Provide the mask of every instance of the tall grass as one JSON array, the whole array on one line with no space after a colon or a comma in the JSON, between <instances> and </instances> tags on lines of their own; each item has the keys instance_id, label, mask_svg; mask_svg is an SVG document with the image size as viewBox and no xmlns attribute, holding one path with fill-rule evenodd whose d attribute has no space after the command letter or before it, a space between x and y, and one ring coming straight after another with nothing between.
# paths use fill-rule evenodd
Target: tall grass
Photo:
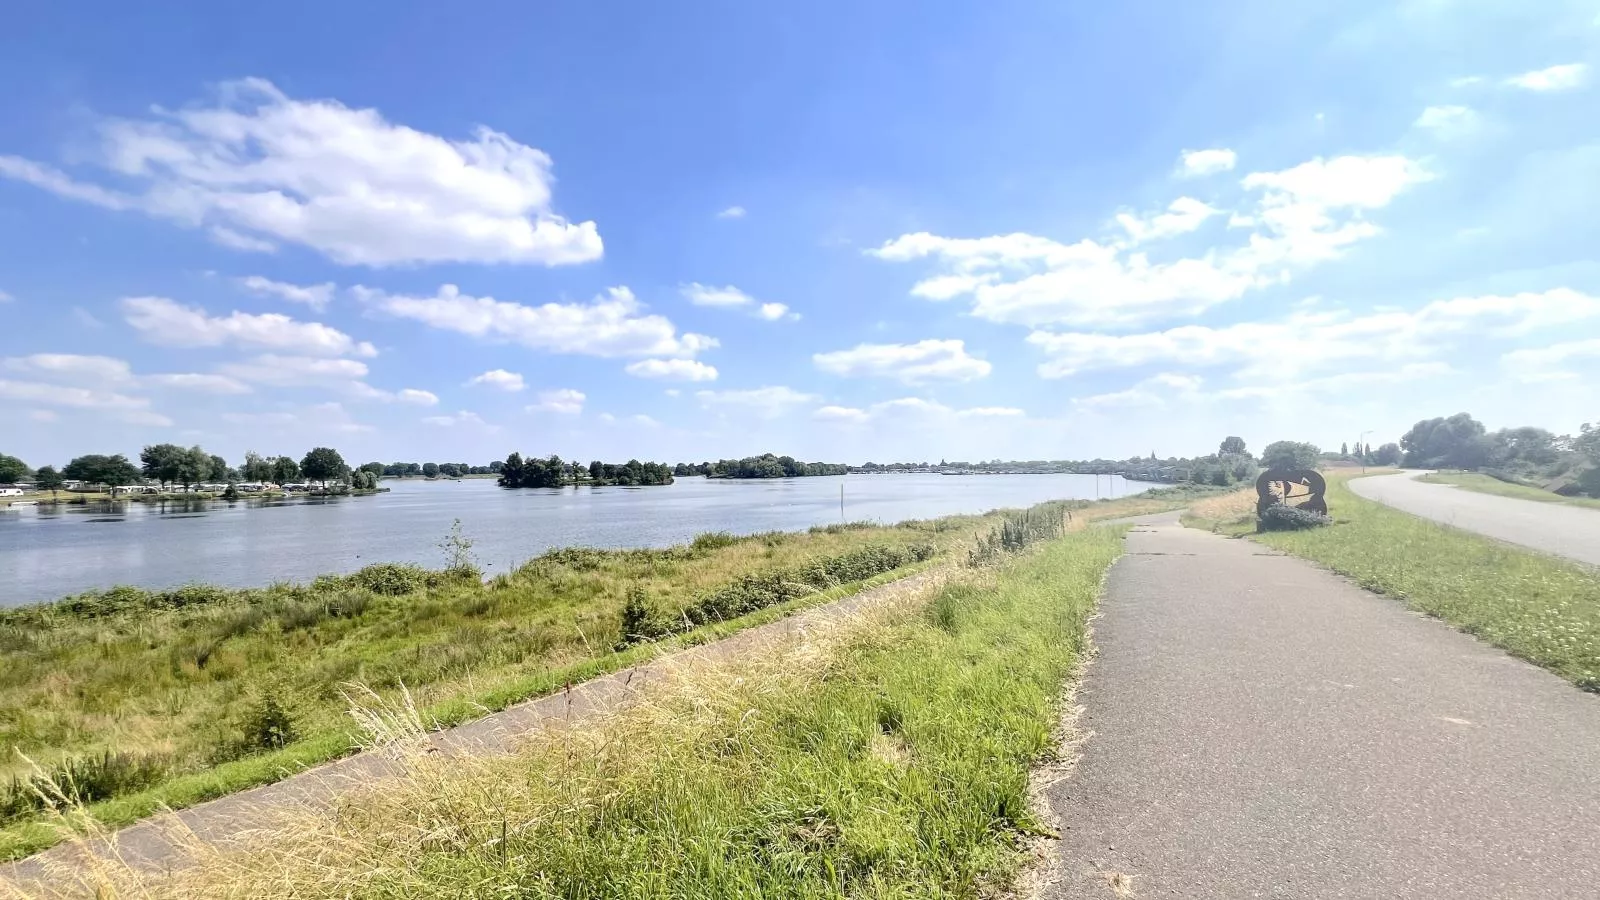
<instances>
[{"instance_id":1,"label":"tall grass","mask_svg":"<svg viewBox=\"0 0 1600 900\"><path fill-rule=\"evenodd\" d=\"M1367 589L1390 595L1412 608L1434 615L1519 657L1546 668L1587 690L1600 692L1600 573L1404 513L1355 495L1348 487L1349 477L1331 477L1328 482L1328 502L1336 525L1311 531L1261 534L1255 540L1317 562L1352 578Z\"/></svg>"},{"instance_id":2,"label":"tall grass","mask_svg":"<svg viewBox=\"0 0 1600 900\"><path fill-rule=\"evenodd\" d=\"M335 811L296 813L234 845L199 849L195 864L164 875L107 866L89 886L57 880L59 891L146 898L475 897L649 898L993 896L1020 862L1026 837L1040 828L1028 806L1029 768L1054 753L1061 689L1083 650L1084 629L1105 570L1121 549L1117 532L1094 528L1070 533L1023 557L965 573L932 593L904 594L848 620L827 620L733 659L704 656L653 685L643 702L531 740L513 755L461 759L417 752L414 738L400 742L406 775L345 798ZM401 716L385 719L381 732L417 734L421 722Z\"/></svg>"}]
</instances>

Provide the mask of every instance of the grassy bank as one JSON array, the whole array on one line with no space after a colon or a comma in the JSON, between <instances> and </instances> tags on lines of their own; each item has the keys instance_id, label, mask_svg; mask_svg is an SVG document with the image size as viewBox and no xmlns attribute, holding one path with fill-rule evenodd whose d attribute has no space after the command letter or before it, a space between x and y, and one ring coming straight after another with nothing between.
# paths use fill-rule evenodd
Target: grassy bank
<instances>
[{"instance_id":1,"label":"grassy bank","mask_svg":"<svg viewBox=\"0 0 1600 900\"><path fill-rule=\"evenodd\" d=\"M343 696L353 682L392 698L405 686L433 726L457 723L629 664L660 649L625 627L625 612L643 611L632 620L662 623L645 637L675 633L671 645L702 641L940 560L964 559L971 539L1000 520L992 513L886 526L852 525L747 537L708 535L685 547L636 551L557 550L483 584L469 573L434 572L383 564L352 575L250 591L194 586L156 593L121 587L0 615L0 859L23 855L54 842L55 831L39 823L35 794L14 779L31 771L22 754L52 772L71 771L98 819L124 825L165 806L182 807L261 783L349 752L356 740ZM1080 521L1174 508L1192 497L1182 491L1110 502L1062 504Z\"/></svg>"},{"instance_id":2,"label":"grassy bank","mask_svg":"<svg viewBox=\"0 0 1600 900\"><path fill-rule=\"evenodd\" d=\"M1412 608L1438 617L1465 631L1553 672L1587 690L1600 691L1600 573L1407 514L1355 495L1348 487L1349 476L1329 477L1327 498L1336 525L1305 531L1251 535L1252 539L1316 562L1355 580L1364 588L1392 596ZM1223 525L1220 531L1253 529L1253 525Z\"/></svg>"},{"instance_id":3,"label":"grassy bank","mask_svg":"<svg viewBox=\"0 0 1600 900\"><path fill-rule=\"evenodd\" d=\"M1483 474L1467 472L1453 473L1440 472L1421 475L1418 479L1426 482L1452 485L1477 492L1538 502L1555 503L1600 509L1600 500L1582 497L1568 497L1527 485L1512 483Z\"/></svg>"},{"instance_id":4,"label":"grassy bank","mask_svg":"<svg viewBox=\"0 0 1600 900\"><path fill-rule=\"evenodd\" d=\"M993 568L969 569L943 587L876 605L857 618L816 628L737 659L691 664L654 688L650 701L529 743L515 755L462 760L412 752L405 777L344 800L336 814L304 814L167 876L108 872L100 896L179 897L691 897L992 896L1022 861L1021 845L1039 828L1028 807L1029 768L1054 751L1062 686L1075 667L1103 573L1121 549L1117 530L1086 528Z\"/></svg>"}]
</instances>

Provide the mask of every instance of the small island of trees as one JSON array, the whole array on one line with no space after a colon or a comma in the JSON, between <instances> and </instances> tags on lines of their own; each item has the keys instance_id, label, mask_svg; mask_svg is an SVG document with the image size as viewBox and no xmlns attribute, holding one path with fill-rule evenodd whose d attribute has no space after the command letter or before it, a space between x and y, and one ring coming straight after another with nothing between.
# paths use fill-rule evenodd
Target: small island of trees
<instances>
[{"instance_id":1,"label":"small island of trees","mask_svg":"<svg viewBox=\"0 0 1600 900\"><path fill-rule=\"evenodd\" d=\"M609 464L596 460L585 466L575 461L568 462L553 454L545 459L531 458L524 460L520 453L513 451L499 468L498 485L508 488L556 488L571 485L610 486L647 486L672 484L674 479L672 468L663 463L643 462L634 459L622 464Z\"/></svg>"},{"instance_id":2,"label":"small island of trees","mask_svg":"<svg viewBox=\"0 0 1600 900\"><path fill-rule=\"evenodd\" d=\"M673 468L673 474L681 476L700 475L710 478L746 479L784 478L849 474L851 466L841 464L799 461L789 456L778 456L768 453L755 457L748 457L736 460L728 459L697 464L679 463Z\"/></svg>"}]
</instances>

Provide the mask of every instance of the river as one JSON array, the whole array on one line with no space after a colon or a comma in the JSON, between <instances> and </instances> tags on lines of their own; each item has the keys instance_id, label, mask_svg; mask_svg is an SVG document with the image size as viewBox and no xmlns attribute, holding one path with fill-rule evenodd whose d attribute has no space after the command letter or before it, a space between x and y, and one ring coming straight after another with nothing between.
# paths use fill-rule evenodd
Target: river
<instances>
[{"instance_id":1,"label":"river","mask_svg":"<svg viewBox=\"0 0 1600 900\"><path fill-rule=\"evenodd\" d=\"M438 568L446 560L439 546L456 518L486 573L505 571L555 546L660 547L685 542L704 531L751 533L866 519L886 523L1028 505L1045 500L1121 496L1147 489L1151 485L1102 476L1083 475L986 475L956 476L907 474L838 476L755 481L680 478L671 486L503 490L490 479L438 481L384 479L389 492L365 497L264 501L63 505L0 511L0 606L21 605L119 584L158 588L196 582L235 586L260 586L280 581L307 581L320 574L348 572L379 561L415 562Z\"/></svg>"}]
</instances>

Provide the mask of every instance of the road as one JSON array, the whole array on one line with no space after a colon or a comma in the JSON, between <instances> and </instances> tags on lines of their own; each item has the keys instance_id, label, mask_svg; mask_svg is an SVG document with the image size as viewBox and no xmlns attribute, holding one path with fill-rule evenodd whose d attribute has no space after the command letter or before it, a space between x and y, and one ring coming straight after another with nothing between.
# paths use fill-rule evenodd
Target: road
<instances>
[{"instance_id":1,"label":"road","mask_svg":"<svg viewBox=\"0 0 1600 900\"><path fill-rule=\"evenodd\" d=\"M1415 480L1418 473L1409 472L1353 479L1348 484L1355 493L1406 512L1514 544L1600 567L1600 510L1484 494L1449 485L1433 484Z\"/></svg>"},{"instance_id":2,"label":"road","mask_svg":"<svg viewBox=\"0 0 1600 900\"><path fill-rule=\"evenodd\" d=\"M1128 554L1113 567L1094 637L1098 650L1079 696L1087 738L1075 772L1046 791L1062 837L1048 897L1323 898L1595 898L1600 890L1600 698L1297 558L1278 555L1260 545L1185 529L1166 515L1128 535ZM1132 893L1118 893L1108 882L1120 874Z\"/></svg>"}]
</instances>

